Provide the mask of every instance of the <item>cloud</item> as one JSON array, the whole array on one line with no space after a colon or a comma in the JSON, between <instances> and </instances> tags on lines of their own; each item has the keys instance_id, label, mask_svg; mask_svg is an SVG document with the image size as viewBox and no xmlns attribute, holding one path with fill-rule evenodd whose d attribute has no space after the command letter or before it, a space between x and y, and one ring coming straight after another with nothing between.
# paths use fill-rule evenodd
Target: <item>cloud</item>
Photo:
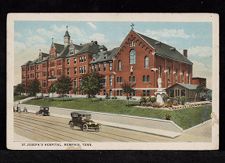
<instances>
[{"instance_id":1,"label":"cloud","mask_svg":"<svg viewBox=\"0 0 225 163\"><path fill-rule=\"evenodd\" d=\"M192 35L187 34L183 29L165 29L155 30L151 30L147 29L144 33L147 35L157 39L162 38L180 38L187 39L191 37L193 37L191 38L195 37L192 33Z\"/></svg>"},{"instance_id":2,"label":"cloud","mask_svg":"<svg viewBox=\"0 0 225 163\"><path fill-rule=\"evenodd\" d=\"M193 77L202 77L207 79L207 86L208 88L212 88L212 67L209 65L204 64L203 62L199 62L199 61L194 60L192 61L193 63Z\"/></svg>"},{"instance_id":3,"label":"cloud","mask_svg":"<svg viewBox=\"0 0 225 163\"><path fill-rule=\"evenodd\" d=\"M89 37L90 42L92 40L96 40L97 41L101 44L105 44L106 43L110 40L106 39L105 35L101 33L95 33L93 34Z\"/></svg>"},{"instance_id":4,"label":"cloud","mask_svg":"<svg viewBox=\"0 0 225 163\"><path fill-rule=\"evenodd\" d=\"M91 28L96 30L97 28L95 24L91 22L86 23L91 27Z\"/></svg>"},{"instance_id":5,"label":"cloud","mask_svg":"<svg viewBox=\"0 0 225 163\"><path fill-rule=\"evenodd\" d=\"M192 56L207 57L212 56L212 48L207 46L194 46L196 47L192 47L188 49L188 53L190 53L187 55Z\"/></svg>"}]
</instances>

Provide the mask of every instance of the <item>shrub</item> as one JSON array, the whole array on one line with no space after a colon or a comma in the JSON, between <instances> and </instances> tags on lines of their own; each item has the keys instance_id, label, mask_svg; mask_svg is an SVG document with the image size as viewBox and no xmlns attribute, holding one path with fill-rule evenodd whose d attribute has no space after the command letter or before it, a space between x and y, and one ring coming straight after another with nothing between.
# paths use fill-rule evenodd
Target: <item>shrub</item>
<instances>
[{"instance_id":1,"label":"shrub","mask_svg":"<svg viewBox=\"0 0 225 163\"><path fill-rule=\"evenodd\" d=\"M148 106L152 106L152 102L150 100L148 103L147 101L145 105Z\"/></svg>"},{"instance_id":2,"label":"shrub","mask_svg":"<svg viewBox=\"0 0 225 163\"><path fill-rule=\"evenodd\" d=\"M153 104L152 102L152 106L157 108L161 107L160 103L156 102L154 102Z\"/></svg>"},{"instance_id":3,"label":"shrub","mask_svg":"<svg viewBox=\"0 0 225 163\"><path fill-rule=\"evenodd\" d=\"M165 102L165 107L172 107L173 104L172 99L167 99L166 104Z\"/></svg>"},{"instance_id":4,"label":"shrub","mask_svg":"<svg viewBox=\"0 0 225 163\"><path fill-rule=\"evenodd\" d=\"M170 120L171 119L171 115L167 114L166 113L165 118L166 120Z\"/></svg>"},{"instance_id":5,"label":"shrub","mask_svg":"<svg viewBox=\"0 0 225 163\"><path fill-rule=\"evenodd\" d=\"M151 96L150 99L150 100L152 103L156 102L156 97L155 96Z\"/></svg>"},{"instance_id":6,"label":"shrub","mask_svg":"<svg viewBox=\"0 0 225 163\"><path fill-rule=\"evenodd\" d=\"M178 100L177 99L173 99L172 105L173 104L175 106L179 105L178 104Z\"/></svg>"},{"instance_id":7,"label":"shrub","mask_svg":"<svg viewBox=\"0 0 225 163\"><path fill-rule=\"evenodd\" d=\"M185 96L181 96L180 100L180 104L184 105L186 101L186 100Z\"/></svg>"},{"instance_id":8,"label":"shrub","mask_svg":"<svg viewBox=\"0 0 225 163\"><path fill-rule=\"evenodd\" d=\"M139 101L140 105L145 105L147 101L145 97L141 97L140 102Z\"/></svg>"},{"instance_id":9,"label":"shrub","mask_svg":"<svg viewBox=\"0 0 225 163\"><path fill-rule=\"evenodd\" d=\"M102 98L99 98L99 101L102 101Z\"/></svg>"},{"instance_id":10,"label":"shrub","mask_svg":"<svg viewBox=\"0 0 225 163\"><path fill-rule=\"evenodd\" d=\"M169 97L167 94L163 94L162 97L164 102L168 102L166 101L170 98Z\"/></svg>"}]
</instances>

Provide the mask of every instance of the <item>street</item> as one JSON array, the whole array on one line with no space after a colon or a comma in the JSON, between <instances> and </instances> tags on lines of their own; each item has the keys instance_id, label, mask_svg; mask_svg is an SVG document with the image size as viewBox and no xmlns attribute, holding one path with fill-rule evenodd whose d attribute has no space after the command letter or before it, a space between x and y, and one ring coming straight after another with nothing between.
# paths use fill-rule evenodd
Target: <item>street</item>
<instances>
[{"instance_id":1,"label":"street","mask_svg":"<svg viewBox=\"0 0 225 163\"><path fill-rule=\"evenodd\" d=\"M69 127L68 123L70 119L66 118L51 116L42 116L36 115L32 113L14 113L14 133L15 131L14 140L17 141L23 141L22 138L23 136L26 140L30 140L40 142L60 142L64 141L73 142L166 142L170 141L183 142L207 142L211 141L211 129L210 131L211 120L203 126L199 127L200 129L196 128L184 133L180 136L173 139L171 138L165 137L127 129L123 129L115 127L111 127L103 125L101 127L100 132L91 131L85 132L81 131L80 128L76 128L72 129Z\"/></svg>"}]
</instances>

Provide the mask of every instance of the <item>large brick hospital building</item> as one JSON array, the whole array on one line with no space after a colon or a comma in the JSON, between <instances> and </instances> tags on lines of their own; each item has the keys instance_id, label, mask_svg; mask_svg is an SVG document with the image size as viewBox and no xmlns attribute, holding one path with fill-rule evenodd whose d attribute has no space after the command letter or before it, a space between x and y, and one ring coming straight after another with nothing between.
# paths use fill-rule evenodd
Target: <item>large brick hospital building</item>
<instances>
[{"instance_id":1,"label":"large brick hospital building","mask_svg":"<svg viewBox=\"0 0 225 163\"><path fill-rule=\"evenodd\" d=\"M119 96L123 95L121 85L125 82L131 83L134 90L133 95L138 96L146 96L153 95L157 88L157 81L158 77L162 77L162 87L167 88L177 83L192 84L192 63L188 58L188 54L187 50L183 50L183 54L177 51L174 47L153 39L137 32L131 29L119 47L109 50L103 45L99 45L97 41L92 41L88 43L76 45L70 39L70 35L67 29L64 36L64 44L60 44L53 41L52 42L49 52L45 53L39 50L39 57L33 61L29 61L21 66L22 70L22 83L27 87L30 81L37 79L40 81L42 93L48 93L48 89L60 76L65 75L70 77L73 82L73 87L77 87L78 91L77 94L81 94L79 87L82 81L82 75L95 71L104 76L104 86L99 95L104 95L108 94L112 96ZM73 94L73 90L69 93Z\"/></svg>"}]
</instances>

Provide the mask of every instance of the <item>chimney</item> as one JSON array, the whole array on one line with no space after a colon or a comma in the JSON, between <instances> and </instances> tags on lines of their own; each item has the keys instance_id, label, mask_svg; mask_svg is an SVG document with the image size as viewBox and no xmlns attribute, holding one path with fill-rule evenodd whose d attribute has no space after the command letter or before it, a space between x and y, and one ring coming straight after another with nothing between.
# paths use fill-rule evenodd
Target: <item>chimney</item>
<instances>
[{"instance_id":1,"label":"chimney","mask_svg":"<svg viewBox=\"0 0 225 163\"><path fill-rule=\"evenodd\" d=\"M183 55L187 58L188 51L186 50L188 49L184 49L183 51Z\"/></svg>"}]
</instances>

